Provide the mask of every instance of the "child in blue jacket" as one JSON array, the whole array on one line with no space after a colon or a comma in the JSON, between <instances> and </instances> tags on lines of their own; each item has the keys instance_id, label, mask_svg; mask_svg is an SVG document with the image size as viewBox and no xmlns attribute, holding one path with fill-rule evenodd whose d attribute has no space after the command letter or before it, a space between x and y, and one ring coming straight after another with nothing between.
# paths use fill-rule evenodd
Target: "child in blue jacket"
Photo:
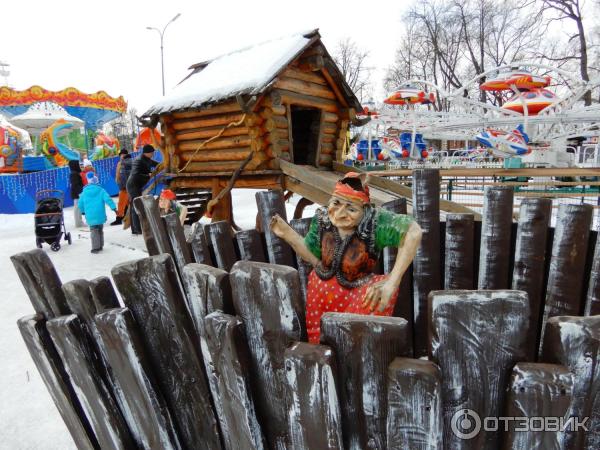
<instances>
[{"instance_id":1,"label":"child in blue jacket","mask_svg":"<svg viewBox=\"0 0 600 450\"><path fill-rule=\"evenodd\" d=\"M105 208L106 203L116 214L116 207L113 201L108 194L98 183L99 182L94 172L89 172L86 174L87 180L87 184L84 188L80 196L78 205L83 215L85 213L86 221L90 227L91 233L92 248L91 253L97 253L101 251L104 245L103 226L107 219Z\"/></svg>"}]
</instances>

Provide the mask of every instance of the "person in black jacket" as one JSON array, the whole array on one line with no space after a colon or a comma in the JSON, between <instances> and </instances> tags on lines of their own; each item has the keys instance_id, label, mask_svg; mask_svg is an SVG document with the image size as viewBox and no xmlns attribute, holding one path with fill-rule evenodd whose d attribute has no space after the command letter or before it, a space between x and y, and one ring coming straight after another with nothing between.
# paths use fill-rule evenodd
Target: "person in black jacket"
<instances>
[{"instance_id":1,"label":"person in black jacket","mask_svg":"<svg viewBox=\"0 0 600 450\"><path fill-rule=\"evenodd\" d=\"M120 155L120 159L117 165L115 178L119 188L118 207L116 220L109 224L111 225L121 225L127 209L129 198L126 186L132 167L132 161L131 156L126 149L122 149L119 154Z\"/></svg>"},{"instance_id":2,"label":"person in black jacket","mask_svg":"<svg viewBox=\"0 0 600 450\"><path fill-rule=\"evenodd\" d=\"M147 144L143 147L141 155L133 161L131 172L127 181L126 186L127 192L129 196L130 219L132 234L141 234L141 227L138 216L133 206L133 200L142 195L143 189L149 180L153 170L159 163L151 159L155 150L152 145Z\"/></svg>"},{"instance_id":3,"label":"person in black jacket","mask_svg":"<svg viewBox=\"0 0 600 450\"><path fill-rule=\"evenodd\" d=\"M83 184L81 176L81 169L80 164L78 160L70 160L68 164L69 164L70 172L69 178L70 184L70 193L72 198L74 202L74 217L75 227L79 228L84 226L81 212L78 206L78 200L81 193L83 189Z\"/></svg>"}]
</instances>

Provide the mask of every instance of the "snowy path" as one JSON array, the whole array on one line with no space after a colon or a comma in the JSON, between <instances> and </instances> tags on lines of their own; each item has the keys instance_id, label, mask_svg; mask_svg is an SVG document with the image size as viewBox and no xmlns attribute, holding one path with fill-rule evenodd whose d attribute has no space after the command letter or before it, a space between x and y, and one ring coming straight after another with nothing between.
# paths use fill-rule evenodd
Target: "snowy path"
<instances>
[{"instance_id":1,"label":"snowy path","mask_svg":"<svg viewBox=\"0 0 600 450\"><path fill-rule=\"evenodd\" d=\"M59 450L76 449L74 444L23 342L16 323L19 318L35 313L9 258L13 254L35 248L33 214L20 215L0 215L0 271L2 275L0 288L4 294L0 297L0 410L0 449L13 450ZM78 278L92 279L98 276L108 276L112 267L118 263L147 256L142 237L133 235L119 227L105 226L105 250L96 256L90 253L91 246L88 230L74 228L72 208L66 208L65 213L66 228L72 233L73 243L70 247L65 241L59 252L52 252L47 244L43 248L49 255L54 264L63 283ZM254 198L255 190L236 190L233 194L235 222L243 229L255 227L256 205ZM287 207L288 217L292 216L297 197ZM311 215L314 207L306 209L305 215ZM114 219L113 212L108 212L109 222Z\"/></svg>"}]
</instances>

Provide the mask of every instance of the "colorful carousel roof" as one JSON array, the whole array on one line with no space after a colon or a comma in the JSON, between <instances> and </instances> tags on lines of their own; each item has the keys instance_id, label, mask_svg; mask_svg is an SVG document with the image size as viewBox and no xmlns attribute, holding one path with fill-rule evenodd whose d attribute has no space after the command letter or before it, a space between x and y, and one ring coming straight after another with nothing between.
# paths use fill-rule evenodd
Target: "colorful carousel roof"
<instances>
[{"instance_id":1,"label":"colorful carousel roof","mask_svg":"<svg viewBox=\"0 0 600 450\"><path fill-rule=\"evenodd\" d=\"M113 98L103 91L99 91L93 94L86 94L72 87L59 91L50 91L38 86L33 86L28 89L19 91L6 87L0 87L0 112L9 117L24 113L32 104L40 102L53 102L61 106L71 115L83 120L88 128L96 129L116 118L127 110L127 105L123 97Z\"/></svg>"}]
</instances>

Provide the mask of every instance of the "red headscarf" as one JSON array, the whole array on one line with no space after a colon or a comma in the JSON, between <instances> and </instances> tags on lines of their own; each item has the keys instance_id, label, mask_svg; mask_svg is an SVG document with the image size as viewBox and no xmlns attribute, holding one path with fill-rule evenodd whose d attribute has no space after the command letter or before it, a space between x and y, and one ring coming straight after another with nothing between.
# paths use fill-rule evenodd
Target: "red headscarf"
<instances>
[{"instance_id":1,"label":"red headscarf","mask_svg":"<svg viewBox=\"0 0 600 450\"><path fill-rule=\"evenodd\" d=\"M333 195L347 199L352 201L364 203L370 203L370 199L369 190L368 186L363 185L363 190L355 190L348 184L341 181L351 178L359 179L360 174L355 172L349 172L341 180L336 183Z\"/></svg>"},{"instance_id":2,"label":"red headscarf","mask_svg":"<svg viewBox=\"0 0 600 450\"><path fill-rule=\"evenodd\" d=\"M161 192L160 197L170 200L175 200L176 196L176 195L172 190L168 189L165 189Z\"/></svg>"}]
</instances>

